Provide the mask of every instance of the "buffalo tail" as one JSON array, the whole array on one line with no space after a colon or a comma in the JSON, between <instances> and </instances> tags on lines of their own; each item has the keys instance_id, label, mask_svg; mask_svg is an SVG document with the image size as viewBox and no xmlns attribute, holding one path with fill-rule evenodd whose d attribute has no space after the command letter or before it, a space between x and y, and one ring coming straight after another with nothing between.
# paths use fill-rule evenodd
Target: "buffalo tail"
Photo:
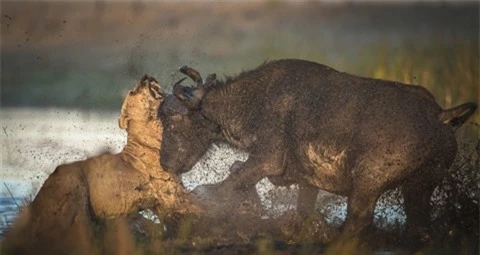
<instances>
[{"instance_id":1,"label":"buffalo tail","mask_svg":"<svg viewBox=\"0 0 480 255\"><path fill-rule=\"evenodd\" d=\"M476 104L472 102L470 102L452 108L450 109L443 110L439 115L439 120L443 123L451 125L453 127L458 127L465 123L470 116L474 113L477 108Z\"/></svg>"}]
</instances>

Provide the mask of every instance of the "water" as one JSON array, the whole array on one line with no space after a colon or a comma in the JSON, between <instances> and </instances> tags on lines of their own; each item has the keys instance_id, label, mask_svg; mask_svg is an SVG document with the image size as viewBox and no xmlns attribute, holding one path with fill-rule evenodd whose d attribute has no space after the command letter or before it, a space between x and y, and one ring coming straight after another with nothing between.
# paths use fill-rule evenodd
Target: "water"
<instances>
[{"instance_id":1,"label":"water","mask_svg":"<svg viewBox=\"0 0 480 255\"><path fill-rule=\"evenodd\" d=\"M13 197L3 196L1 197L0 198L0 237L4 237L4 233L7 228L13 223L17 216L20 208L23 204L24 198L20 197Z\"/></svg>"},{"instance_id":2,"label":"water","mask_svg":"<svg viewBox=\"0 0 480 255\"><path fill-rule=\"evenodd\" d=\"M13 223L16 218L21 207L30 201L29 197L32 192L33 188L31 184L20 180L2 180L2 183L0 183L0 237L3 237L5 230Z\"/></svg>"}]
</instances>

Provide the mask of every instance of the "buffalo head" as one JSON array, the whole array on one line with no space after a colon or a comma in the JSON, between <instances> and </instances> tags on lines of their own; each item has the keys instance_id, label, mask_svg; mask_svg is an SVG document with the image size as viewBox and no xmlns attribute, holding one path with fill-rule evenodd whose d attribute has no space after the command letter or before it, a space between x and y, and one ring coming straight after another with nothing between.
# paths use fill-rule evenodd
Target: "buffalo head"
<instances>
[{"instance_id":1,"label":"buffalo head","mask_svg":"<svg viewBox=\"0 0 480 255\"><path fill-rule=\"evenodd\" d=\"M221 132L219 126L207 119L201 112L201 102L207 88L216 81L216 74L210 74L204 82L198 71L183 65L179 70L192 79L195 83L194 87L183 86L181 83L185 78L179 80L173 86L173 94L168 96L165 100L160 109L160 117L164 126L164 130L162 142L161 161L162 166L167 170L179 174L189 171L193 166L207 151L212 143L219 137Z\"/></svg>"}]
</instances>

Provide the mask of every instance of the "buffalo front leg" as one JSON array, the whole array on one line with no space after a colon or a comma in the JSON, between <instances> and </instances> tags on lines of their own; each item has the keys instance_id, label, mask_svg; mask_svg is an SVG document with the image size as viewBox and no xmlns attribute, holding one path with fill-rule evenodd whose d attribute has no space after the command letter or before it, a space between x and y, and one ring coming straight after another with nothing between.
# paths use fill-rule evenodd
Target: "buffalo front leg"
<instances>
[{"instance_id":1,"label":"buffalo front leg","mask_svg":"<svg viewBox=\"0 0 480 255\"><path fill-rule=\"evenodd\" d=\"M250 156L249 160L242 164L234 164L234 169L231 169L231 174L225 181L220 184L222 194L230 194L233 204L236 204L237 211L243 214L261 215L263 211L263 207L260 198L256 189L256 184L262 179L266 177L280 175L283 170L283 159L275 157L262 159Z\"/></svg>"},{"instance_id":2,"label":"buffalo front leg","mask_svg":"<svg viewBox=\"0 0 480 255\"><path fill-rule=\"evenodd\" d=\"M261 202L260 198L256 189L256 185L249 185L239 193L236 194L242 196L236 198L240 198L241 202L237 209L241 214L252 213L257 214L261 214L263 208ZM239 174L242 174L237 172L241 170L245 162L236 160L230 167L229 172L234 175Z\"/></svg>"},{"instance_id":3,"label":"buffalo front leg","mask_svg":"<svg viewBox=\"0 0 480 255\"><path fill-rule=\"evenodd\" d=\"M255 186L258 182L265 177L279 175L283 173L285 153L260 154L252 153L244 164L236 162L231 169L231 174L223 182L216 184L199 186L193 192L208 205L210 209L215 210L216 205L221 205L220 210L226 212L226 209L242 210L243 205L249 206L254 205L260 207L259 199ZM256 200L258 202L251 202Z\"/></svg>"},{"instance_id":4,"label":"buffalo front leg","mask_svg":"<svg viewBox=\"0 0 480 255\"><path fill-rule=\"evenodd\" d=\"M281 152L273 153L266 155L252 153L244 164L241 165L237 164L234 171L220 184L226 190L248 190L255 186L261 179L271 176L277 176L283 173L285 166L285 153Z\"/></svg>"},{"instance_id":5,"label":"buffalo front leg","mask_svg":"<svg viewBox=\"0 0 480 255\"><path fill-rule=\"evenodd\" d=\"M318 188L308 184L309 183L299 183L299 192L297 202L297 210L298 214L301 218L305 219L314 212L316 202L319 191Z\"/></svg>"}]
</instances>

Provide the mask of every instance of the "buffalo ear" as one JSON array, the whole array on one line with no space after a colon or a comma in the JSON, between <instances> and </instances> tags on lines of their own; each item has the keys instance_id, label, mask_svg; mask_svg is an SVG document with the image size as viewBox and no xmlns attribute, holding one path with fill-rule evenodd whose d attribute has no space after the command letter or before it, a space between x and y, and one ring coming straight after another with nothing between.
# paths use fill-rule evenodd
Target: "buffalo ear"
<instances>
[{"instance_id":1,"label":"buffalo ear","mask_svg":"<svg viewBox=\"0 0 480 255\"><path fill-rule=\"evenodd\" d=\"M216 74L214 73L210 74L209 74L206 79L204 84L202 85L205 87L207 87L213 85L216 81Z\"/></svg>"},{"instance_id":2,"label":"buffalo ear","mask_svg":"<svg viewBox=\"0 0 480 255\"><path fill-rule=\"evenodd\" d=\"M201 102L201 98L202 98L204 94L203 89L194 89L190 87L185 87L181 85L174 85L173 89L173 93L177 99L181 102L190 110L198 110Z\"/></svg>"}]
</instances>

